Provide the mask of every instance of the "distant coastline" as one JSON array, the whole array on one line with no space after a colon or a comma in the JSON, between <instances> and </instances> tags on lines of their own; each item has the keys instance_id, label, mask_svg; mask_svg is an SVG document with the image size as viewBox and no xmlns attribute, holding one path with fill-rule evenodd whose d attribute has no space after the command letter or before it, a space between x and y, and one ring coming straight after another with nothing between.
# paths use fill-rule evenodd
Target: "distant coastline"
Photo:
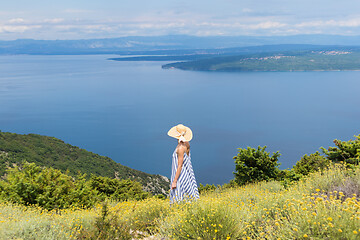
<instances>
[{"instance_id":1,"label":"distant coastline","mask_svg":"<svg viewBox=\"0 0 360 240\"><path fill-rule=\"evenodd\" d=\"M175 54L168 53L163 55L128 56L116 58L109 58L109 60L120 61L174 61L173 63L169 63L162 65L162 69L176 69L198 71L243 72L291 72L314 71L360 71L360 46L335 46L301 45L274 45L272 46L261 46L241 48L221 49L212 49L202 50L200 53L194 50L182 53L179 49Z\"/></svg>"},{"instance_id":2,"label":"distant coastline","mask_svg":"<svg viewBox=\"0 0 360 240\"><path fill-rule=\"evenodd\" d=\"M270 53L232 56L228 56L213 58L194 60L194 61L170 63L162 66L163 69L171 69L175 68L183 70L204 71L254 72L288 72L323 71L360 71L360 52L357 48L350 51L346 50L304 51L278 52Z\"/></svg>"}]
</instances>

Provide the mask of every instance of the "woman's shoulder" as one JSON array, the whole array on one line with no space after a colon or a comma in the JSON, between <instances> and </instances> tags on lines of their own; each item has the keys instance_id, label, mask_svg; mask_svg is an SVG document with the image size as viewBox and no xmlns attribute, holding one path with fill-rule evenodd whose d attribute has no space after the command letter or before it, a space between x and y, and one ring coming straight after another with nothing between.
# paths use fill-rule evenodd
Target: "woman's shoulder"
<instances>
[{"instance_id":1,"label":"woman's shoulder","mask_svg":"<svg viewBox=\"0 0 360 240\"><path fill-rule=\"evenodd\" d=\"M179 153L187 151L187 147L185 145L181 144L179 144L176 149L176 152Z\"/></svg>"},{"instance_id":2,"label":"woman's shoulder","mask_svg":"<svg viewBox=\"0 0 360 240\"><path fill-rule=\"evenodd\" d=\"M178 145L175 151L177 154L181 154L181 155L185 153L188 155L190 151L190 145L187 141L186 143L182 143Z\"/></svg>"}]
</instances>

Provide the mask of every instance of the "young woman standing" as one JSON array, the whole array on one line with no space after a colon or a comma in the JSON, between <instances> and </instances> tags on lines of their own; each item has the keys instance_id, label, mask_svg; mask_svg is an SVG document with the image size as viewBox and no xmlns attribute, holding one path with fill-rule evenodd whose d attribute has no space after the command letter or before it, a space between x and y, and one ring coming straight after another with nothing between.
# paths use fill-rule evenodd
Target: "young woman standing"
<instances>
[{"instance_id":1,"label":"young woman standing","mask_svg":"<svg viewBox=\"0 0 360 240\"><path fill-rule=\"evenodd\" d=\"M191 129L181 124L173 127L168 131L168 135L177 139L178 140L178 144L173 154L172 159L171 189L170 194L170 199L171 203L177 202L186 199L199 199L199 194L198 189L194 173L191 162L190 146L189 142L193 136Z\"/></svg>"}]
</instances>

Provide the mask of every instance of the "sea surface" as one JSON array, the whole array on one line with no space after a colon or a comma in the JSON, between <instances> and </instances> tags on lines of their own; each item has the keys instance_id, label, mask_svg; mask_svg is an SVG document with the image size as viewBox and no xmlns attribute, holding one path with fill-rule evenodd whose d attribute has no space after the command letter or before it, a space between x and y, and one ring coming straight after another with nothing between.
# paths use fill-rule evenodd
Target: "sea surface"
<instances>
[{"instance_id":1,"label":"sea surface","mask_svg":"<svg viewBox=\"0 0 360 240\"><path fill-rule=\"evenodd\" d=\"M280 151L280 169L290 168L305 154L315 153L322 146L326 147L333 146L333 139L350 140L360 133L360 72L355 71L341 72L197 72L172 69L164 70L161 65L169 62L121 62L106 60L115 55L43 56L14 55L16 56L0 56L0 131L24 134L33 133L57 137L69 143L101 155L107 156L124 165L150 173L164 175L170 177L171 165L171 156L177 144L176 140L167 136L167 131L173 126L179 123L189 126L193 131L194 137L191 143L192 162L198 183L222 184L232 179L235 166L233 157L237 154L237 148L264 146L271 152Z\"/></svg>"}]
</instances>

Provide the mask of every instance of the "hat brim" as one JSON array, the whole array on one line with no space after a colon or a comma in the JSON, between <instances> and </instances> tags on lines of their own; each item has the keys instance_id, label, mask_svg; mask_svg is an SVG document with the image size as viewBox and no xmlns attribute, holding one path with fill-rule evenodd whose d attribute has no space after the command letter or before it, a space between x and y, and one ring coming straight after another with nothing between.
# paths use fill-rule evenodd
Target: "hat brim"
<instances>
[{"instance_id":1,"label":"hat brim","mask_svg":"<svg viewBox=\"0 0 360 240\"><path fill-rule=\"evenodd\" d=\"M173 127L169 130L167 134L171 137L178 139L180 138L180 136L177 130L176 131L176 126ZM191 129L185 126L184 126L186 130L186 133L184 135L185 140L189 142L190 141L192 140L193 136Z\"/></svg>"}]
</instances>

